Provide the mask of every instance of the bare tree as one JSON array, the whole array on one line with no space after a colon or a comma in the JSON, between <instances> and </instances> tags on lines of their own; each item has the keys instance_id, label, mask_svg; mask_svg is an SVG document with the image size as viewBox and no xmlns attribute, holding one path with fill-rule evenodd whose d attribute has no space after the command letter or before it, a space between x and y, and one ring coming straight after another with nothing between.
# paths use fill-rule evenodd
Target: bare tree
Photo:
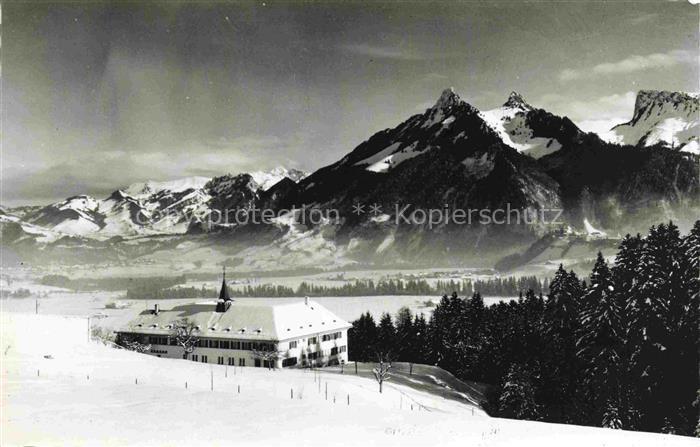
<instances>
[{"instance_id":1,"label":"bare tree","mask_svg":"<svg viewBox=\"0 0 700 447\"><path fill-rule=\"evenodd\" d=\"M389 379L389 371L391 368L391 361L388 355L378 352L377 354L378 364L373 370L375 378L379 384L379 392L382 393L383 387L383 382Z\"/></svg>"},{"instance_id":2,"label":"bare tree","mask_svg":"<svg viewBox=\"0 0 700 447\"><path fill-rule=\"evenodd\" d=\"M260 360L268 362L268 369L274 369L277 361L280 356L278 351L274 350L252 350L251 352L253 357Z\"/></svg>"},{"instance_id":3,"label":"bare tree","mask_svg":"<svg viewBox=\"0 0 700 447\"><path fill-rule=\"evenodd\" d=\"M177 344L183 348L183 359L187 359L189 354L193 353L199 341L199 336L197 335L198 329L194 323L185 318L186 319L179 320L172 323L171 338L173 338Z\"/></svg>"}]
</instances>

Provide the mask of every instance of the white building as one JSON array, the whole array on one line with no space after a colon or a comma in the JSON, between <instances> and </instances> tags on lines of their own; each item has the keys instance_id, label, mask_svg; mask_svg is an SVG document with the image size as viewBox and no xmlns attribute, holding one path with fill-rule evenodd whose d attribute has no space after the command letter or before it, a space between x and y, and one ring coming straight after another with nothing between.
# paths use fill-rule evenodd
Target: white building
<instances>
[{"instance_id":1,"label":"white building","mask_svg":"<svg viewBox=\"0 0 700 447\"><path fill-rule=\"evenodd\" d=\"M160 357L184 358L183 348L175 343L173 335L173 323L185 319L196 326L195 333L199 339L196 349L187 358L193 361L227 365L264 367L321 366L347 362L347 330L352 326L316 302L307 298L295 303L272 305L239 303L230 299L224 277L219 300L215 302L200 302L176 306L171 309L159 309L158 305L145 311L118 332L119 336L151 345L150 354ZM278 354L273 366L259 356L260 351L274 352Z\"/></svg>"}]
</instances>

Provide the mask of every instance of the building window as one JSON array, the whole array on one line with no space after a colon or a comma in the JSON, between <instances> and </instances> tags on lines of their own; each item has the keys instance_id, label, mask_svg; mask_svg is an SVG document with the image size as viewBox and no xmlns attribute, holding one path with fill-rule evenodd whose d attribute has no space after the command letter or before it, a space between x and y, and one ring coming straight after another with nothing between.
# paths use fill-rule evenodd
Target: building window
<instances>
[{"instance_id":1,"label":"building window","mask_svg":"<svg viewBox=\"0 0 700 447\"><path fill-rule=\"evenodd\" d=\"M240 341L232 341L231 344L231 349L239 350L241 349L241 345Z\"/></svg>"},{"instance_id":2,"label":"building window","mask_svg":"<svg viewBox=\"0 0 700 447\"><path fill-rule=\"evenodd\" d=\"M240 366L244 367L245 365L245 358L239 358L239 366Z\"/></svg>"},{"instance_id":3,"label":"building window","mask_svg":"<svg viewBox=\"0 0 700 447\"><path fill-rule=\"evenodd\" d=\"M219 348L219 341L217 340L211 340L210 343L210 347L213 348Z\"/></svg>"},{"instance_id":4,"label":"building window","mask_svg":"<svg viewBox=\"0 0 700 447\"><path fill-rule=\"evenodd\" d=\"M337 355L338 353L338 347L332 347L330 351L330 355Z\"/></svg>"},{"instance_id":5,"label":"building window","mask_svg":"<svg viewBox=\"0 0 700 447\"><path fill-rule=\"evenodd\" d=\"M235 366L235 359L236 358L230 357L228 359L228 365L231 366Z\"/></svg>"},{"instance_id":6,"label":"building window","mask_svg":"<svg viewBox=\"0 0 700 447\"><path fill-rule=\"evenodd\" d=\"M308 345L310 346L316 344L317 344L317 337L312 337L308 339Z\"/></svg>"},{"instance_id":7,"label":"building window","mask_svg":"<svg viewBox=\"0 0 700 447\"><path fill-rule=\"evenodd\" d=\"M342 338L342 332L337 332L330 334L326 334L322 336L322 341L328 341L337 339Z\"/></svg>"},{"instance_id":8,"label":"building window","mask_svg":"<svg viewBox=\"0 0 700 447\"><path fill-rule=\"evenodd\" d=\"M297 358L295 357L290 357L292 358L287 358L282 361L282 366L284 367L288 367L293 366L297 364Z\"/></svg>"},{"instance_id":9,"label":"building window","mask_svg":"<svg viewBox=\"0 0 700 447\"><path fill-rule=\"evenodd\" d=\"M289 349L292 349L297 348L298 342L299 341L290 341L289 344Z\"/></svg>"},{"instance_id":10,"label":"building window","mask_svg":"<svg viewBox=\"0 0 700 447\"><path fill-rule=\"evenodd\" d=\"M220 344L221 348L224 349L229 349L229 345L230 345L229 341L221 341Z\"/></svg>"},{"instance_id":11,"label":"building window","mask_svg":"<svg viewBox=\"0 0 700 447\"><path fill-rule=\"evenodd\" d=\"M204 355L202 355L201 362L203 363L207 363L208 361L208 356Z\"/></svg>"},{"instance_id":12,"label":"building window","mask_svg":"<svg viewBox=\"0 0 700 447\"><path fill-rule=\"evenodd\" d=\"M261 359L257 358L255 360L254 358L254 363L255 367L260 367L261 365Z\"/></svg>"},{"instance_id":13,"label":"building window","mask_svg":"<svg viewBox=\"0 0 700 447\"><path fill-rule=\"evenodd\" d=\"M223 356L219 356L217 360L217 364L222 365L224 364L224 358Z\"/></svg>"},{"instance_id":14,"label":"building window","mask_svg":"<svg viewBox=\"0 0 700 447\"><path fill-rule=\"evenodd\" d=\"M198 355L192 355L192 361L193 361L197 362L198 360Z\"/></svg>"},{"instance_id":15,"label":"building window","mask_svg":"<svg viewBox=\"0 0 700 447\"><path fill-rule=\"evenodd\" d=\"M344 345L339 347L339 352L343 353L347 351L347 346Z\"/></svg>"}]
</instances>

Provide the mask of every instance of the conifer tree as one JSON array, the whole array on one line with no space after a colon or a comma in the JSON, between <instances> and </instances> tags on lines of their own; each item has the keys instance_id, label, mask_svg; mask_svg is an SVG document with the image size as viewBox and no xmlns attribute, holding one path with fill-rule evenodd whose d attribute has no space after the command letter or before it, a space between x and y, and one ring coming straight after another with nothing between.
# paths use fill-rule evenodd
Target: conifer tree
<instances>
[{"instance_id":1,"label":"conifer tree","mask_svg":"<svg viewBox=\"0 0 700 447\"><path fill-rule=\"evenodd\" d=\"M403 307L398 310L396 317L396 340L397 346L395 347L397 354L396 360L401 361L411 361L408 359L415 357L414 352L416 348L416 343L413 326L413 317L409 308Z\"/></svg>"},{"instance_id":2,"label":"conifer tree","mask_svg":"<svg viewBox=\"0 0 700 447\"><path fill-rule=\"evenodd\" d=\"M574 272L567 272L561 264L550 284L550 292L547 298L545 312L546 316L544 330L549 343L546 364L543 368L543 382L549 384L542 394L547 406L548 420L567 423L575 421L580 415L577 390L580 371L578 359L576 355L576 336L578 332L579 302L582 293L581 284Z\"/></svg>"},{"instance_id":3,"label":"conifer tree","mask_svg":"<svg viewBox=\"0 0 700 447\"><path fill-rule=\"evenodd\" d=\"M612 275L604 258L599 251L590 279L590 285L582 299L579 338L577 342L578 356L581 360L585 369L584 383L591 394L588 399L592 406L591 423L598 421L605 425L603 414L611 408L619 409L620 361L622 346L622 335L621 310L614 291Z\"/></svg>"},{"instance_id":4,"label":"conifer tree","mask_svg":"<svg viewBox=\"0 0 700 447\"><path fill-rule=\"evenodd\" d=\"M384 313L381 318L377 330L377 341L375 349L377 354L380 354L385 361L389 361L395 358L397 354L396 345L396 335L395 328L392 321L391 315L388 313Z\"/></svg>"},{"instance_id":5,"label":"conifer tree","mask_svg":"<svg viewBox=\"0 0 700 447\"><path fill-rule=\"evenodd\" d=\"M420 313L414 317L413 328L414 332L416 349L413 351L412 356L409 361L416 363L429 363L430 354L429 329L424 314Z\"/></svg>"},{"instance_id":6,"label":"conifer tree","mask_svg":"<svg viewBox=\"0 0 700 447\"><path fill-rule=\"evenodd\" d=\"M635 384L638 380L633 369L633 361L642 339L642 334L639 326L632 325L636 318L637 308L636 301L633 294L638 280L637 275L640 253L643 241L640 235L632 236L628 234L620 243L614 266L611 269L615 297L621 311L621 332L622 343L620 356L619 369L620 378L618 415L626 429L633 429L637 426L639 417L639 396Z\"/></svg>"},{"instance_id":7,"label":"conifer tree","mask_svg":"<svg viewBox=\"0 0 700 447\"><path fill-rule=\"evenodd\" d=\"M538 406L535 400L535 394L528 369L523 365L519 365L513 364L508 372L499 399L499 416L508 418L532 420L538 420L540 416Z\"/></svg>"}]
</instances>

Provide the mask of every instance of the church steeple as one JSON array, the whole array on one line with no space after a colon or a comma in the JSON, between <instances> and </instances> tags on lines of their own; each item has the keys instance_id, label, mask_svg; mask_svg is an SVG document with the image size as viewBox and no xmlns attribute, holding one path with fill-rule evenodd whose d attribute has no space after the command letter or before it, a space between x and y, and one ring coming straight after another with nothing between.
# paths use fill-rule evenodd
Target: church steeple
<instances>
[{"instance_id":1,"label":"church steeple","mask_svg":"<svg viewBox=\"0 0 700 447\"><path fill-rule=\"evenodd\" d=\"M226 281L226 277L225 266L223 268L223 276L221 288L219 296L220 301L221 300L228 301L232 301L231 300L228 288Z\"/></svg>"},{"instance_id":2,"label":"church steeple","mask_svg":"<svg viewBox=\"0 0 700 447\"><path fill-rule=\"evenodd\" d=\"M230 307L232 302L226 281L225 274L225 265L223 268L223 276L221 288L219 295L219 298L217 302L216 309L217 312L226 312Z\"/></svg>"}]
</instances>

